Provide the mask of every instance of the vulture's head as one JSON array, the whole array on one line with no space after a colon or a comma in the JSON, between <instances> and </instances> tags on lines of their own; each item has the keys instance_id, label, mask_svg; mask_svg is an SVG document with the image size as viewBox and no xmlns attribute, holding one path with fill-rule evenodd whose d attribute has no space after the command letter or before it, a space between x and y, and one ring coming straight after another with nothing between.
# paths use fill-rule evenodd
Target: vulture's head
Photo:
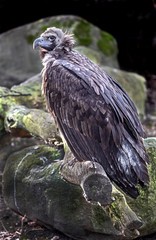
<instances>
[{"instance_id":1,"label":"vulture's head","mask_svg":"<svg viewBox=\"0 0 156 240\"><path fill-rule=\"evenodd\" d=\"M39 38L38 38L34 41L33 46L34 49L39 48L42 54L41 53L41 57L45 56L46 53L57 51L57 52L62 51L69 51L72 49L74 42L74 40L73 35L66 32L64 32L60 29L55 27L50 27L52 28L47 28L47 30L41 34Z\"/></svg>"}]
</instances>

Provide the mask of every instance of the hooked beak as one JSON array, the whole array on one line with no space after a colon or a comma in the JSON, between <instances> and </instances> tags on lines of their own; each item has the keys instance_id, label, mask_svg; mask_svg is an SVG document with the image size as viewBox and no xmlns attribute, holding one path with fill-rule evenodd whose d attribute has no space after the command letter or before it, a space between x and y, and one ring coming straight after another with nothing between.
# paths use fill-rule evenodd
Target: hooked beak
<instances>
[{"instance_id":1,"label":"hooked beak","mask_svg":"<svg viewBox=\"0 0 156 240\"><path fill-rule=\"evenodd\" d=\"M44 39L43 37L40 37L36 39L33 43L33 49L35 49L39 47L49 51L52 50L53 50L54 47L52 42L49 41Z\"/></svg>"}]
</instances>

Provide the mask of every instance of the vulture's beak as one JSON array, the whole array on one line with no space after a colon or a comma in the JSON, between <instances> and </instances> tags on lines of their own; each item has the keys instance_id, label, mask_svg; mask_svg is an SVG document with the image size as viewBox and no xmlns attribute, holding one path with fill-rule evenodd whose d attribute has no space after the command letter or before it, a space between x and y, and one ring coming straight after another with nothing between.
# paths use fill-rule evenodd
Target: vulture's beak
<instances>
[{"instance_id":1,"label":"vulture's beak","mask_svg":"<svg viewBox=\"0 0 156 240\"><path fill-rule=\"evenodd\" d=\"M53 48L52 44L53 46L52 42L49 41L44 39L43 37L40 37L36 39L33 43L33 49L36 49L38 47L42 48L46 50L48 50L48 51L53 49Z\"/></svg>"}]
</instances>

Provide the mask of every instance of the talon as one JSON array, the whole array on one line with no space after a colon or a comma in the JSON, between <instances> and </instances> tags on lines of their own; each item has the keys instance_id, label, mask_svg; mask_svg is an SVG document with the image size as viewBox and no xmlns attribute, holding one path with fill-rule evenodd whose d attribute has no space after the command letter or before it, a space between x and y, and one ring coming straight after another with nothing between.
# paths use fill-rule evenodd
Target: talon
<instances>
[{"instance_id":1,"label":"talon","mask_svg":"<svg viewBox=\"0 0 156 240\"><path fill-rule=\"evenodd\" d=\"M135 236L140 236L140 232L136 229L135 228L134 233L137 235Z\"/></svg>"}]
</instances>

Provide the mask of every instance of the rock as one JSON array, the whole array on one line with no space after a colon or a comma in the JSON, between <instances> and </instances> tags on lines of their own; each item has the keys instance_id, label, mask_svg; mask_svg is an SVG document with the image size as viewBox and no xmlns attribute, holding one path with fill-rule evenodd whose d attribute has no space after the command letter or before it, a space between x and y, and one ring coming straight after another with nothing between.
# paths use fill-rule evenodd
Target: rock
<instances>
[{"instance_id":1,"label":"rock","mask_svg":"<svg viewBox=\"0 0 156 240\"><path fill-rule=\"evenodd\" d=\"M24 83L21 84L17 86L14 86L10 89L4 87L0 87L0 117L3 118L4 118L8 110L11 106L20 105L22 104L23 105L29 108L40 108L45 109L45 102L41 92L41 77L40 79L38 74L37 76L33 77Z\"/></svg>"},{"instance_id":2,"label":"rock","mask_svg":"<svg viewBox=\"0 0 156 240\"><path fill-rule=\"evenodd\" d=\"M103 207L95 202L93 203L86 201L81 187L70 183L64 179L60 173L60 166L62 169L62 161L56 159L61 158L61 154L59 151L47 146L35 146L27 148L13 154L8 158L3 175L3 191L6 203L13 210L23 215L27 214L27 217L33 220L38 221L42 224L49 227L53 227L61 231L75 239L79 239L92 240L92 239L105 240L123 239L128 240L135 238L140 231L140 236L150 234L156 231L156 189L155 185L156 167L156 138L149 138L144 141L151 163L149 166L150 183L149 187L141 188L139 189L140 195L137 200L134 200L126 196L126 197L113 187L112 196L114 197L114 201L107 207Z\"/></svg>"},{"instance_id":3,"label":"rock","mask_svg":"<svg viewBox=\"0 0 156 240\"><path fill-rule=\"evenodd\" d=\"M18 132L15 134L21 137L27 137L34 136L41 139L47 143L52 144L57 142L61 142L61 139L56 127L55 122L50 113L37 109L30 109L23 106L17 105L19 106L14 106L10 108L6 115L4 122L6 132L7 131L13 133Z\"/></svg>"},{"instance_id":4,"label":"rock","mask_svg":"<svg viewBox=\"0 0 156 240\"><path fill-rule=\"evenodd\" d=\"M80 17L67 15L68 16L58 16L42 19L36 22L25 25L11 30L7 32L0 35L0 73L1 79L0 77L1 86L5 86L10 87L23 81L36 74L41 71L41 63L37 52L35 53L32 48L33 40L37 37L48 27L54 26L69 30L74 33L77 43L77 45L86 47L98 52L100 56L102 64L117 68L118 66L117 56L118 50L116 41L110 34L100 30L99 28L88 22Z\"/></svg>"},{"instance_id":5,"label":"rock","mask_svg":"<svg viewBox=\"0 0 156 240\"><path fill-rule=\"evenodd\" d=\"M30 137L24 137L21 139L22 138L15 136L17 135L8 134L4 134L0 139L0 177L4 169L7 158L13 153L21 150L26 147L35 145L43 143L43 140L42 143L39 139ZM1 183L1 179L0 181Z\"/></svg>"},{"instance_id":6,"label":"rock","mask_svg":"<svg viewBox=\"0 0 156 240\"><path fill-rule=\"evenodd\" d=\"M142 224L136 215L127 204L124 196L118 191L114 189L113 192L114 202L105 208L95 202L93 203L86 201L81 187L70 183L65 180L60 173L60 166L62 169L62 161L57 159L61 158L59 151L47 146L42 145L26 148L13 154L8 158L3 175L3 194L7 205L13 210L22 215L26 215L30 219L37 221L48 227L53 227L61 231L67 235L75 239L94 240L123 240L132 239L137 236L138 230Z\"/></svg>"}]
</instances>

